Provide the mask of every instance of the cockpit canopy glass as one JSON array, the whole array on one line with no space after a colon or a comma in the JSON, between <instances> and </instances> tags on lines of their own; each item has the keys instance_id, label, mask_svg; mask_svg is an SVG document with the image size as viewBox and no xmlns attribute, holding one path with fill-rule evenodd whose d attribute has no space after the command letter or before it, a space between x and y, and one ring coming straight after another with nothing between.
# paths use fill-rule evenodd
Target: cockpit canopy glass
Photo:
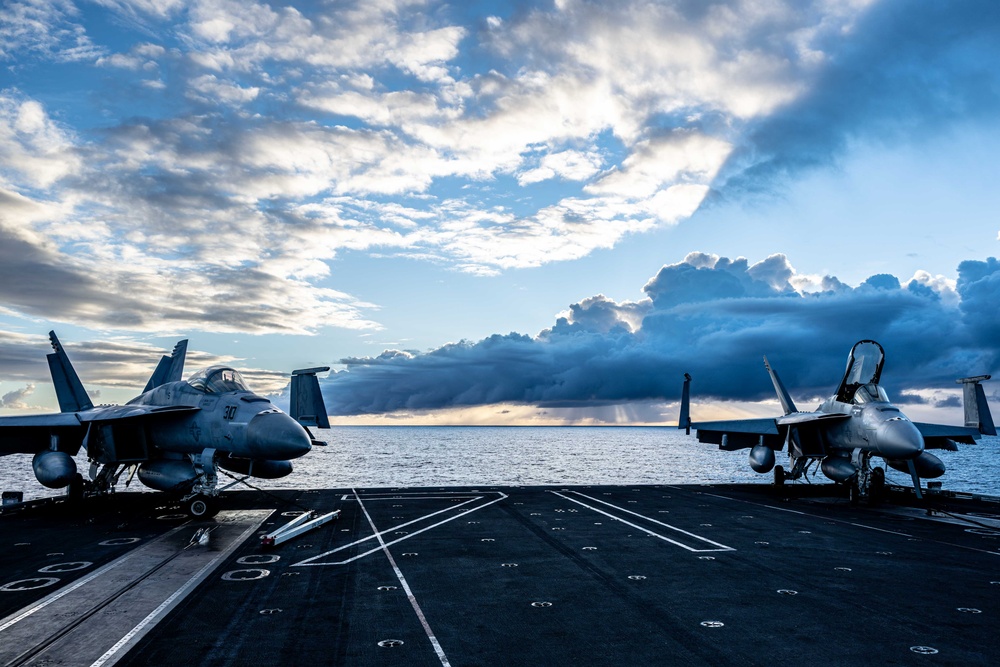
<instances>
[{"instance_id":1,"label":"cockpit canopy glass","mask_svg":"<svg viewBox=\"0 0 1000 667\"><path fill-rule=\"evenodd\" d=\"M884 361L884 351L880 344L871 340L862 340L855 344L850 353L845 373L837 392L837 400L843 403L850 403L855 402L855 394L860 387L868 385L877 387L880 377Z\"/></svg>"},{"instance_id":2,"label":"cockpit canopy glass","mask_svg":"<svg viewBox=\"0 0 1000 667\"><path fill-rule=\"evenodd\" d=\"M872 383L857 387L852 401L856 404L862 404L874 402L889 402L889 399L884 389L880 386Z\"/></svg>"},{"instance_id":3,"label":"cockpit canopy glass","mask_svg":"<svg viewBox=\"0 0 1000 667\"><path fill-rule=\"evenodd\" d=\"M188 380L188 384L195 388L205 392L218 394L241 391L246 392L251 392L240 373L234 369L223 366L213 366L202 370L191 376Z\"/></svg>"}]
</instances>

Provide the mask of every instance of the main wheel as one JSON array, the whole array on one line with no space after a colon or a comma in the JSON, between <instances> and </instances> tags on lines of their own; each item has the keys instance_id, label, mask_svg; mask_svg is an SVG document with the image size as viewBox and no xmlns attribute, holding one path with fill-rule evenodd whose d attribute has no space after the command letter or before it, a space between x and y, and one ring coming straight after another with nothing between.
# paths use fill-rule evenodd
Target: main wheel
<instances>
[{"instance_id":1,"label":"main wheel","mask_svg":"<svg viewBox=\"0 0 1000 667\"><path fill-rule=\"evenodd\" d=\"M201 494L197 494L186 501L184 509L188 515L195 519L206 519L216 515L219 510L217 500Z\"/></svg>"},{"instance_id":2,"label":"main wheel","mask_svg":"<svg viewBox=\"0 0 1000 667\"><path fill-rule=\"evenodd\" d=\"M784 485L785 479L785 473L784 469L782 465L776 465L773 470L774 478L774 485L779 487Z\"/></svg>"}]
</instances>

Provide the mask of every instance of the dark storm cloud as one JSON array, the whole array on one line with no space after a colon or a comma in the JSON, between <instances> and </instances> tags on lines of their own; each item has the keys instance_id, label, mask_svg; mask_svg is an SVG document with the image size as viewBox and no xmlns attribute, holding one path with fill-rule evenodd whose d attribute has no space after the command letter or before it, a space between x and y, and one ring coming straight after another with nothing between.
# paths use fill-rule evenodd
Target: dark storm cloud
<instances>
[{"instance_id":1,"label":"dark storm cloud","mask_svg":"<svg viewBox=\"0 0 1000 667\"><path fill-rule=\"evenodd\" d=\"M902 286L894 276L877 275L853 289L830 277L822 283L837 289L800 295L789 282L795 273L782 254L750 267L746 261L692 254L686 262L664 267L645 287L647 301L619 304L600 296L571 305L569 315L535 337L513 333L448 345L424 354L389 351L377 357L343 360L349 369L332 375L324 388L333 414L377 413L511 402L547 406L589 406L641 400L677 400L683 373L692 373L699 397L753 401L774 395L761 360L765 353L796 396L829 395L841 378L849 349L858 339L876 339L886 348L887 359L883 381L893 392L907 391L908 400L921 400L912 391L932 387L953 388L957 376L993 372L998 368L1000 319L994 306L1000 299L1000 264L995 260L963 262L959 268L960 307L949 305L933 289L913 281ZM641 324L632 327L627 320L642 313Z\"/></svg>"},{"instance_id":2,"label":"dark storm cloud","mask_svg":"<svg viewBox=\"0 0 1000 667\"><path fill-rule=\"evenodd\" d=\"M847 150L850 141L857 139L873 142L919 141L923 136L940 136L942 130L965 122L994 118L1000 110L1000 17L1000 4L987 0L954 3L887 0L868 9L846 34L828 35L844 44L817 45L829 55L809 92L750 128L726 164L715 187L720 193L768 190L787 176L805 169L829 165Z\"/></svg>"}]
</instances>

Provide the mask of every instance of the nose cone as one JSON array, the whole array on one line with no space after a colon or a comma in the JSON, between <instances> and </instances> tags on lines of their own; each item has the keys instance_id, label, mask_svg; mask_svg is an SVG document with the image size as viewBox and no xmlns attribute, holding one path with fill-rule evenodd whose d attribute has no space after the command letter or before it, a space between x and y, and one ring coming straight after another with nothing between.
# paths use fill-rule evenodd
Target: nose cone
<instances>
[{"instance_id":1,"label":"nose cone","mask_svg":"<svg viewBox=\"0 0 1000 667\"><path fill-rule=\"evenodd\" d=\"M910 459L919 455L924 449L924 443L923 438L919 431L911 422L903 420L894 420L882 423L877 430L877 449L882 456L888 459Z\"/></svg>"},{"instance_id":2,"label":"nose cone","mask_svg":"<svg viewBox=\"0 0 1000 667\"><path fill-rule=\"evenodd\" d=\"M279 412L269 412L255 415L247 425L246 434L248 447L254 458L273 460L287 460L299 457L309 452L311 448L310 439L302 426L286 414Z\"/></svg>"}]
</instances>

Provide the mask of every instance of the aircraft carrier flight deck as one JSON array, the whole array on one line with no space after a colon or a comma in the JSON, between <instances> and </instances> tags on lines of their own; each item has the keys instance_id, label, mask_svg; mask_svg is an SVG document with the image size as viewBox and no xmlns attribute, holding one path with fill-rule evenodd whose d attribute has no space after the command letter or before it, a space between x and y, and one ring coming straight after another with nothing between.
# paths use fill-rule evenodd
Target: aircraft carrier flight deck
<instances>
[{"instance_id":1,"label":"aircraft carrier flight deck","mask_svg":"<svg viewBox=\"0 0 1000 667\"><path fill-rule=\"evenodd\" d=\"M4 508L0 525L0 665L636 665L1000 665L1000 498L928 496L921 502L898 490L882 506L853 505L831 485L794 485L778 490L767 485L647 486L589 486L361 489L227 493L216 517L196 522L167 504L161 494L125 493L81 508L51 501ZM271 547L261 540L309 509L321 516L340 510L335 520Z\"/></svg>"}]
</instances>

